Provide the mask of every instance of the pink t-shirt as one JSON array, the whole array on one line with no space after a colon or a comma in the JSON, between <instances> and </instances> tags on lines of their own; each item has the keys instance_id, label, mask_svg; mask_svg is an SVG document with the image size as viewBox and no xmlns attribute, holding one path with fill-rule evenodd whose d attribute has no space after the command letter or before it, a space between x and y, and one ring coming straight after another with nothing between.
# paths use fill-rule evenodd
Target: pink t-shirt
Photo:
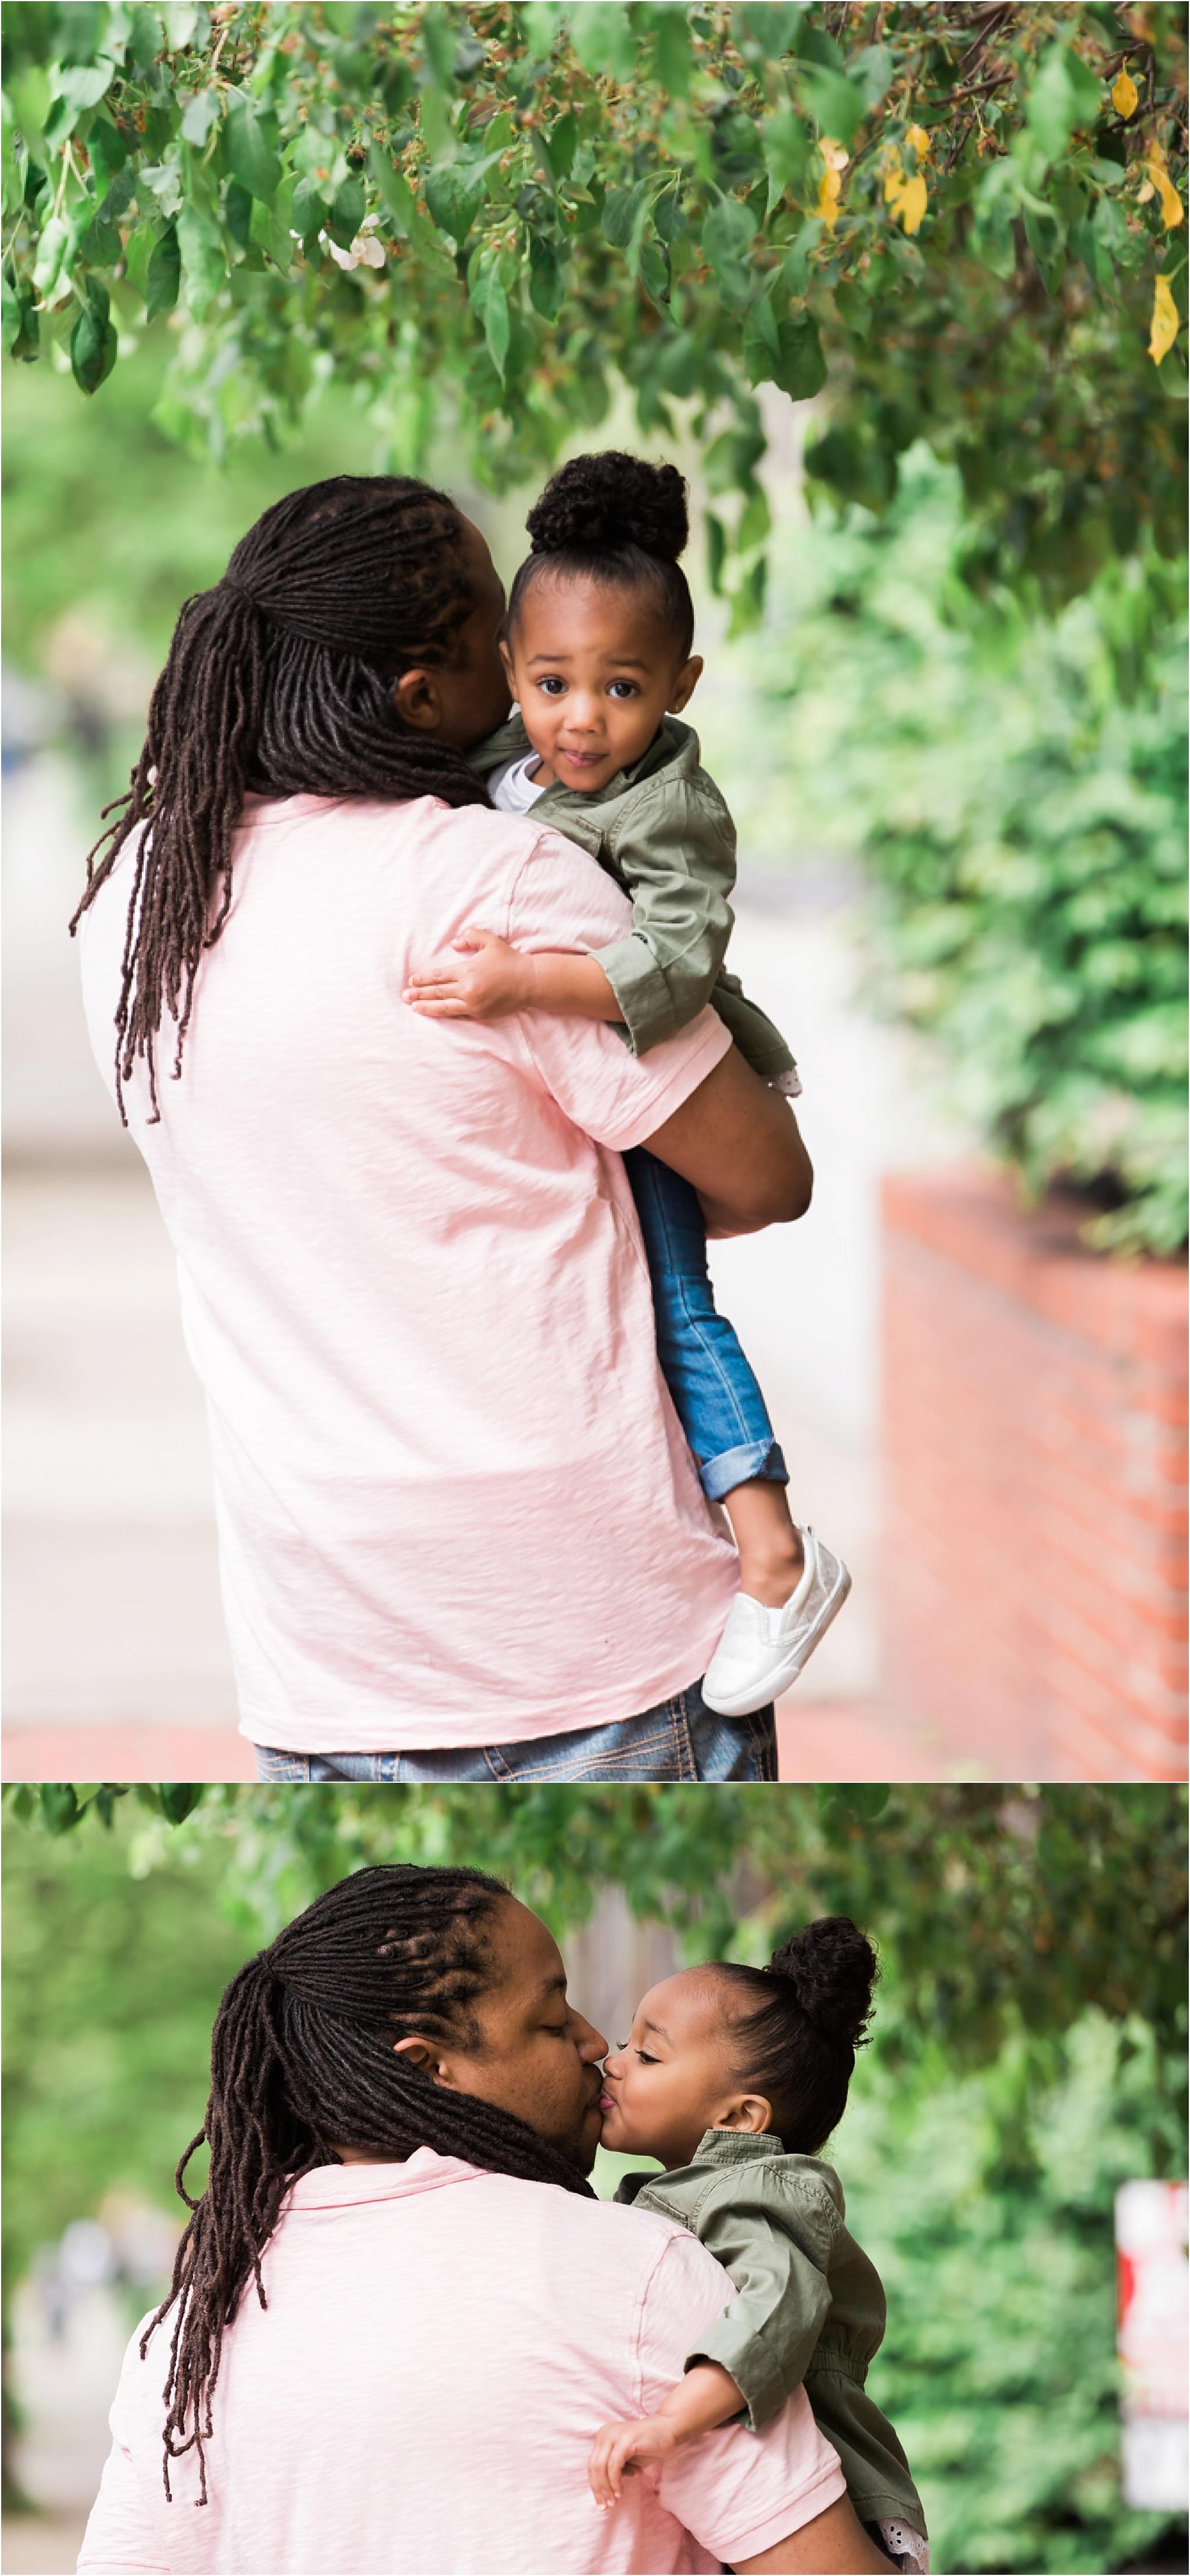
<instances>
[{"instance_id":1,"label":"pink t-shirt","mask_svg":"<svg viewBox=\"0 0 1190 2576\"><path fill-rule=\"evenodd\" d=\"M174 2504L164 2502L161 2399L172 2319L155 2335L145 2364L130 2343L111 2417L114 2444L77 2566L89 2576L223 2576L478 2576L612 2576L612 2571L706 2571L756 2555L816 2518L844 2493L843 2474L800 2389L760 2435L729 2425L627 2482L621 2504L604 2516L593 2503L586 2476L589 2445L601 2422L653 2410L682 2373L685 2355L735 2294L728 2276L690 2234L652 2216L489 2173L421 2149L404 2165L329 2167L301 2179L263 2260L267 2310L249 2293L225 2341L208 2448L209 2506L196 2511L197 2476L192 2456L171 2465Z\"/></svg>"},{"instance_id":2,"label":"pink t-shirt","mask_svg":"<svg viewBox=\"0 0 1190 2576\"><path fill-rule=\"evenodd\" d=\"M147 1085L138 1073L127 1106L176 1252L187 1345L206 1394L214 1461L223 1589L245 1735L294 1752L365 1751L507 1742L629 1718L688 1685L706 1669L735 1590L735 1555L701 1488L657 1364L650 1283L620 1150L645 1140L711 1072L730 1042L713 1011L638 1061L611 1026L531 1012L483 1025L423 1020L400 999L407 972L430 967L473 920L528 948L600 948L628 926L628 900L586 854L526 816L301 796L252 806L236 845L232 915L202 964L181 1081L173 1081L171 1032L161 1044L160 1123L147 1123ZM112 1083L113 1023L133 863L127 854L83 923L84 998L99 1067Z\"/></svg>"}]
</instances>

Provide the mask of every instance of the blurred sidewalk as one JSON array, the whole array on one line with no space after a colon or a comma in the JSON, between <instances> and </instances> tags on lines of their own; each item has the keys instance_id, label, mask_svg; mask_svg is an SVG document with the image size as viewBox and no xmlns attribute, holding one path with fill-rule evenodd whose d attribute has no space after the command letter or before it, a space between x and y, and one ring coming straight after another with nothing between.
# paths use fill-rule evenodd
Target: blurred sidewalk
<instances>
[{"instance_id":1,"label":"blurred sidewalk","mask_svg":"<svg viewBox=\"0 0 1190 2576\"><path fill-rule=\"evenodd\" d=\"M140 1158L118 1129L83 1030L75 953L65 933L86 840L69 771L39 759L6 784L6 1437L6 1633L4 1777L250 1779L252 1755L239 1736L218 1592L211 1487L202 1402L181 1342L173 1262ZM878 1478L879 1175L955 1151L955 1136L926 1090L909 1043L866 1017L855 996L856 950L843 884L826 876L756 881L741 892L733 964L794 1040L805 1086L802 1120L818 1172L814 1208L801 1225L713 1248L717 1286L761 1377L792 1470L792 1502L849 1561L856 1590L781 1717L782 1776L798 1780L945 1777L933 1745L876 1714L882 1538Z\"/></svg>"}]
</instances>

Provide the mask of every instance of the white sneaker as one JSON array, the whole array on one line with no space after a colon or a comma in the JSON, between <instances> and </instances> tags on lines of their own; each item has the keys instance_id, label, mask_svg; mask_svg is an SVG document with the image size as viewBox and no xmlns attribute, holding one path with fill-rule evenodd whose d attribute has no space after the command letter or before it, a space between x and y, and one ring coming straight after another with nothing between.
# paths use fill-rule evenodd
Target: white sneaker
<instances>
[{"instance_id":1,"label":"white sneaker","mask_svg":"<svg viewBox=\"0 0 1190 2576\"><path fill-rule=\"evenodd\" d=\"M800 1528L805 1561L798 1587L785 1606L773 1610L741 1591L733 1603L725 1628L702 1685L702 1697L709 1711L727 1716L741 1716L760 1710L790 1687L843 1605L851 1588L851 1577L844 1563L818 1542L810 1526Z\"/></svg>"}]
</instances>

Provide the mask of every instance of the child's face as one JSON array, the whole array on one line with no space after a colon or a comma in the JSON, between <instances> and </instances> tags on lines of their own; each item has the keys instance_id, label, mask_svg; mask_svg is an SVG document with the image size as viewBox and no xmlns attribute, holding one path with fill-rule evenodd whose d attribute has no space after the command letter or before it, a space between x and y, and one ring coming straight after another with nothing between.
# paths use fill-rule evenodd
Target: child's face
<instances>
[{"instance_id":1,"label":"child's face","mask_svg":"<svg viewBox=\"0 0 1190 2576\"><path fill-rule=\"evenodd\" d=\"M601 2144L612 2152L651 2155L671 2169L689 2163L705 2130L712 2127L730 2127L758 2134L772 2126L770 2104L742 2087L732 2074L732 2029L725 2010L722 1984L712 1972L697 1969L678 1973L653 1987L638 2007L629 2040L606 2057L600 2107L603 2117Z\"/></svg>"},{"instance_id":2,"label":"child's face","mask_svg":"<svg viewBox=\"0 0 1190 2576\"><path fill-rule=\"evenodd\" d=\"M681 660L657 612L638 591L548 575L534 581L519 610L514 636L503 647L506 669L534 750L564 786L591 793L644 755L667 711L677 713L686 705L703 666L699 657Z\"/></svg>"}]
</instances>

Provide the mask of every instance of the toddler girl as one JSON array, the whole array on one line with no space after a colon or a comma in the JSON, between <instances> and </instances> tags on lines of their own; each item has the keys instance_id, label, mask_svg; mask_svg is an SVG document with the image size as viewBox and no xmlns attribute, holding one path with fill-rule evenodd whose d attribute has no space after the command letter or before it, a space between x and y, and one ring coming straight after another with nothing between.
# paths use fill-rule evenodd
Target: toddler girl
<instances>
[{"instance_id":1,"label":"toddler girl","mask_svg":"<svg viewBox=\"0 0 1190 2576\"><path fill-rule=\"evenodd\" d=\"M767 1971L719 1962L677 1974L656 1985L638 2006L630 2039L605 2061L601 2143L612 2152L652 2155L666 2171L626 2175L615 2197L684 2225L725 2265L738 2294L686 2364L686 2375L653 2417L600 2428L588 2469L594 2495L607 2508L618 2498L625 2472L742 2413L757 2431L802 2384L822 2432L838 2453L855 2510L886 2555L901 2568L928 2569L925 2517L895 2432L864 2390L867 2368L883 2337L887 2309L878 2273L844 2226L844 2197L837 2175L816 2153L843 2115L856 2047L863 2041L878 1964L869 1942L848 1917L827 1917L810 1924L775 1954Z\"/></svg>"},{"instance_id":2,"label":"toddler girl","mask_svg":"<svg viewBox=\"0 0 1190 2576\"><path fill-rule=\"evenodd\" d=\"M689 535L684 483L676 470L613 452L576 460L556 474L527 520L534 548L513 582L502 649L519 712L472 756L500 810L534 813L591 851L633 898L632 931L597 954L522 953L488 930L469 928L454 945L467 957L448 972L410 978L404 998L427 1015L487 1018L530 1007L614 1022L638 1054L677 1032L711 1000L752 1069L790 1094L801 1090L793 1059L780 1033L722 966L732 924L736 837L727 807L700 762L697 735L677 720L699 678L690 592L677 560ZM710 1710L737 1717L763 1708L795 1679L851 1589L847 1568L788 1513L787 1472L759 1386L730 1323L716 1311L707 1265L705 1220L696 1190L644 1148L625 1154L651 1272L661 1365L708 1497L725 1505L740 1554L740 1590L701 1689Z\"/></svg>"}]
</instances>

